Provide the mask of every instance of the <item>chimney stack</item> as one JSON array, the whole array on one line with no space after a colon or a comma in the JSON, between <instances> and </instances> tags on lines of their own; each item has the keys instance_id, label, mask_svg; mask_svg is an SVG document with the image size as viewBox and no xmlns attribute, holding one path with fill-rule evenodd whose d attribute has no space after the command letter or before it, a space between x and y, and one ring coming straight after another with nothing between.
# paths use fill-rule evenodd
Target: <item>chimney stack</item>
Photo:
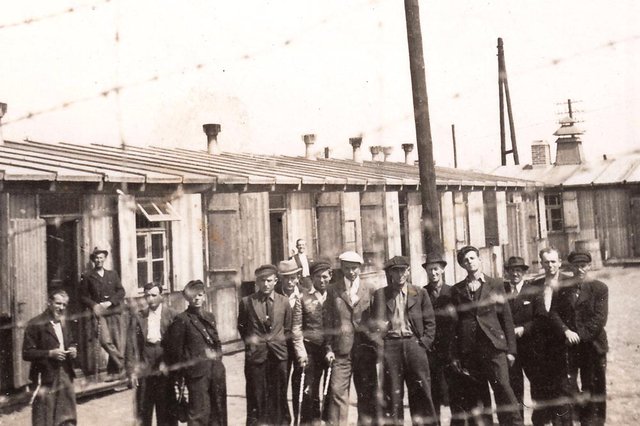
<instances>
[{"instance_id":1,"label":"chimney stack","mask_svg":"<svg viewBox=\"0 0 640 426\"><path fill-rule=\"evenodd\" d=\"M311 150L312 146L315 142L316 137L315 134L306 134L302 137L305 144L305 158L308 159L314 159Z\"/></svg>"},{"instance_id":2,"label":"chimney stack","mask_svg":"<svg viewBox=\"0 0 640 426\"><path fill-rule=\"evenodd\" d=\"M349 138L349 142L352 147L353 151L353 161L362 164L363 162L361 151L362 139L361 135L360 137L353 137Z\"/></svg>"},{"instance_id":3,"label":"chimney stack","mask_svg":"<svg viewBox=\"0 0 640 426\"><path fill-rule=\"evenodd\" d=\"M402 148L405 154L405 164L410 165L413 163L410 160L410 154L413 150L414 146L414 144L410 143L404 143L403 145L402 143Z\"/></svg>"},{"instance_id":4,"label":"chimney stack","mask_svg":"<svg viewBox=\"0 0 640 426\"><path fill-rule=\"evenodd\" d=\"M7 111L7 104L5 103L0 103L0 145L2 145L4 144L4 140L2 130L2 119L5 114Z\"/></svg>"},{"instance_id":5,"label":"chimney stack","mask_svg":"<svg viewBox=\"0 0 640 426\"><path fill-rule=\"evenodd\" d=\"M550 165L551 161L550 152L550 145L546 141L542 140L537 140L532 143L531 147L532 165L535 166L543 166Z\"/></svg>"},{"instance_id":6,"label":"chimney stack","mask_svg":"<svg viewBox=\"0 0 640 426\"><path fill-rule=\"evenodd\" d=\"M382 148L384 156L384 162L387 162L389 157L393 151L393 147L391 146L384 146Z\"/></svg>"},{"instance_id":7,"label":"chimney stack","mask_svg":"<svg viewBox=\"0 0 640 426\"><path fill-rule=\"evenodd\" d=\"M331 151L329 147L325 147L324 150L324 158L329 160L330 156Z\"/></svg>"},{"instance_id":8,"label":"chimney stack","mask_svg":"<svg viewBox=\"0 0 640 426\"><path fill-rule=\"evenodd\" d=\"M381 151L382 146L371 146L370 148L370 152L372 157L372 161L379 161L379 155Z\"/></svg>"},{"instance_id":9,"label":"chimney stack","mask_svg":"<svg viewBox=\"0 0 640 426\"><path fill-rule=\"evenodd\" d=\"M207 150L209 154L217 155L221 153L220 147L219 147L217 139L218 134L221 132L221 124L203 124L203 130L207 137Z\"/></svg>"}]
</instances>

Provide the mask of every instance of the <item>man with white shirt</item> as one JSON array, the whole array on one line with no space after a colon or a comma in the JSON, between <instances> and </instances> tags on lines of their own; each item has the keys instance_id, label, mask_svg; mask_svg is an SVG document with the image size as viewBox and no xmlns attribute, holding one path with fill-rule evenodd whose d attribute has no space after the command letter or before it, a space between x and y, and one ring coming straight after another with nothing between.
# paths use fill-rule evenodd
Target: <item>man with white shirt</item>
<instances>
[{"instance_id":1,"label":"man with white shirt","mask_svg":"<svg viewBox=\"0 0 640 426\"><path fill-rule=\"evenodd\" d=\"M340 272L328 290L325 305L324 319L326 355L327 362L334 363L330 380L330 392L327 398L325 420L330 425L348 425L349 390L352 376L357 394L358 424L373 424L376 416L376 398L377 380L376 363L377 359L376 346L373 339L371 308L374 290L360 281L360 269L363 263L362 257L356 252L348 251L340 254Z\"/></svg>"},{"instance_id":2,"label":"man with white shirt","mask_svg":"<svg viewBox=\"0 0 640 426\"><path fill-rule=\"evenodd\" d=\"M32 422L33 426L47 425L68 426L77 424L75 393L73 383L74 375L73 361L77 356L77 342L73 337L65 320L64 314L69 301L69 295L62 289L56 289L51 292L48 299L47 308L44 312L29 321L25 330L22 351L23 360L31 362L29 377L34 394L32 409Z\"/></svg>"},{"instance_id":3,"label":"man with white shirt","mask_svg":"<svg viewBox=\"0 0 640 426\"><path fill-rule=\"evenodd\" d=\"M313 261L307 257L306 250L306 241L303 239L298 239L296 242L296 248L297 252L291 257L296 263L300 270L300 278L301 286L305 289L311 289L312 285L312 282L310 270L310 265Z\"/></svg>"},{"instance_id":4,"label":"man with white shirt","mask_svg":"<svg viewBox=\"0 0 640 426\"><path fill-rule=\"evenodd\" d=\"M177 420L169 411L172 406L171 402L175 396L172 380L167 376L162 344L162 340L169 326L177 314L173 309L163 303L162 284L150 282L144 285L144 297L148 308L141 311L134 319L136 359L138 363L137 372L138 379L136 392L137 412L141 426L151 426L154 407L156 411L157 425L177 425Z\"/></svg>"}]
</instances>

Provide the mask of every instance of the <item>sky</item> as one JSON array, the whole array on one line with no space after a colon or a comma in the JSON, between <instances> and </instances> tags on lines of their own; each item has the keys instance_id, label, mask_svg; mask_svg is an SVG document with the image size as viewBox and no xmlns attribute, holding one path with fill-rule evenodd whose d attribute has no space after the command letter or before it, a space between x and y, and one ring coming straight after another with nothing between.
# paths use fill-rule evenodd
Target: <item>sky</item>
<instances>
[{"instance_id":1,"label":"sky","mask_svg":"<svg viewBox=\"0 0 640 426\"><path fill-rule=\"evenodd\" d=\"M254 0L236 1L192 0L185 2L162 0L20 0L0 0L0 101L9 104L2 128L5 139L88 144L176 146L192 149L207 149L202 123L221 123L220 145L225 151L296 155L304 155L303 134L316 133L315 151L330 147L332 157L351 157L350 137L362 135L364 150L373 145L394 145L393 161L404 159L400 144L416 142L403 1L397 0ZM572 98L587 159L622 156L640 146L640 3L633 0L553 0L486 1L441 0L420 2L423 41L435 161L438 165L453 166L451 125L455 123L459 167L490 170L500 164L497 56L497 38L502 36L521 163L530 163L530 143L546 139L553 147L559 119L566 114L566 100Z\"/></svg>"}]
</instances>

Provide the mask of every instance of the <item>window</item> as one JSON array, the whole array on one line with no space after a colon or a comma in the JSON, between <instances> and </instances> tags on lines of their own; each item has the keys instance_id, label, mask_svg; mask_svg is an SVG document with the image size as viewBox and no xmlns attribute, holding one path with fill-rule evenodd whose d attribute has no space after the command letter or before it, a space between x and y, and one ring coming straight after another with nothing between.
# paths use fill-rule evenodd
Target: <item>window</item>
<instances>
[{"instance_id":1,"label":"window","mask_svg":"<svg viewBox=\"0 0 640 426\"><path fill-rule=\"evenodd\" d=\"M563 231L563 221L562 200L562 196L559 192L554 194L545 194L544 198L545 200L546 219L547 229L550 231Z\"/></svg>"},{"instance_id":2,"label":"window","mask_svg":"<svg viewBox=\"0 0 640 426\"><path fill-rule=\"evenodd\" d=\"M147 282L158 282L169 290L171 282L170 277L170 250L168 234L168 225L170 220L180 220L169 203L165 203L146 201L140 201L138 205L138 209L136 213L136 242L138 287L142 288Z\"/></svg>"},{"instance_id":3,"label":"window","mask_svg":"<svg viewBox=\"0 0 640 426\"><path fill-rule=\"evenodd\" d=\"M382 269L386 256L386 233L384 203L384 193L380 192L365 192L361 194L361 219L363 254L364 265L362 271L367 272Z\"/></svg>"}]
</instances>

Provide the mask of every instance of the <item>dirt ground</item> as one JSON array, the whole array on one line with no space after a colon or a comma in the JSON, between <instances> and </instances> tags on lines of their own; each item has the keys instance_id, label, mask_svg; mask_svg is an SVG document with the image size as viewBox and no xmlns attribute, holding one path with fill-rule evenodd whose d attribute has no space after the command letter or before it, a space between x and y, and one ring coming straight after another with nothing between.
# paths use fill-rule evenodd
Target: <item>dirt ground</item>
<instances>
[{"instance_id":1,"label":"dirt ground","mask_svg":"<svg viewBox=\"0 0 640 426\"><path fill-rule=\"evenodd\" d=\"M640 398L640 268L608 268L597 273L601 280L609 285L609 320L607 325L610 347L608 358L608 415L607 424L622 426L640 424L640 406L637 402ZM127 390L80 401L78 407L79 425L112 426L133 425L133 391ZM245 387L243 372L243 353L225 357L224 361L227 371L229 425L244 425L246 412ZM0 426L30 425L30 408L26 407L18 411L0 417ZM355 423L356 417L354 399L350 413L350 422ZM444 424L448 423L448 410L443 409ZM530 413L527 409L524 416L530 425ZM409 418L408 410L405 418Z\"/></svg>"}]
</instances>

